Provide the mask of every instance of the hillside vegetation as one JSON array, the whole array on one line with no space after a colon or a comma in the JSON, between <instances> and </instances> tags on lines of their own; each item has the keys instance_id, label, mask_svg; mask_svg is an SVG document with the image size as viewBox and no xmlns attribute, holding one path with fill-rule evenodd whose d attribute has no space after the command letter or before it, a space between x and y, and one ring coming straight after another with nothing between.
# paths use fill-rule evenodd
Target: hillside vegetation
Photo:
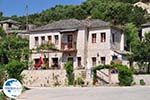
<instances>
[{"instance_id":1,"label":"hillside vegetation","mask_svg":"<svg viewBox=\"0 0 150 100\"><path fill-rule=\"evenodd\" d=\"M41 25L49 23L63 19L68 19L73 18L80 19L80 20L89 18L94 19L102 19L102 20L111 22L112 24L123 25L127 23L133 23L137 26L138 26L147 21L148 21L149 18L144 16L148 15L147 14L147 12L143 10L144 9L137 7L135 7L132 5L140 0L86 0L86 1L79 5L64 5L66 6L60 5L56 5L56 6L45 10L40 13L37 13L29 15L29 23L32 24ZM25 24L26 19L25 16L18 16L14 15L10 17L4 16L3 15L2 11L0 14L0 20L2 20L10 18L18 21L23 24ZM143 0L143 2L147 2L150 0Z\"/></svg>"}]
</instances>

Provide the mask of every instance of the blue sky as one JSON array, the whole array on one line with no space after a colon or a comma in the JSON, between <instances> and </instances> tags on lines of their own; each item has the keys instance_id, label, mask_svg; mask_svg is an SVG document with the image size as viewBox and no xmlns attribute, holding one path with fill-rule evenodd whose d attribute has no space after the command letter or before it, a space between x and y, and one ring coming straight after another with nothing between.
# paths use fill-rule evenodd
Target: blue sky
<instances>
[{"instance_id":1,"label":"blue sky","mask_svg":"<svg viewBox=\"0 0 150 100\"><path fill-rule=\"evenodd\" d=\"M81 4L81 3L86 0L0 0L0 11L2 11L5 17L6 16L19 15L17 16L25 15L25 8L27 4L29 8L28 7L29 14L33 14L34 13L40 12L45 9L52 7L54 7L54 6L59 4L66 5L72 4L75 5Z\"/></svg>"}]
</instances>

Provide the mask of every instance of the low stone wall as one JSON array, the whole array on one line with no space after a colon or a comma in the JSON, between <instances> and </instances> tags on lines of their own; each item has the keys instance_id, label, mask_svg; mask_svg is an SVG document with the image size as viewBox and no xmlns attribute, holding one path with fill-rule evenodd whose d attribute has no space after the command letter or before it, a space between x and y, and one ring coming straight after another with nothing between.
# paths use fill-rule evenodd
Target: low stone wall
<instances>
[{"instance_id":1,"label":"low stone wall","mask_svg":"<svg viewBox=\"0 0 150 100\"><path fill-rule=\"evenodd\" d=\"M25 86L34 87L46 87L59 85L61 82L61 85L65 85L66 81L67 81L66 77L65 70L27 70L23 71L22 75L24 76L23 83Z\"/></svg>"},{"instance_id":2,"label":"low stone wall","mask_svg":"<svg viewBox=\"0 0 150 100\"><path fill-rule=\"evenodd\" d=\"M67 81L66 72L65 70L24 70L22 73L23 77L24 76L23 80L23 84L28 87L45 87L60 86L65 86L67 85ZM84 74L86 78L86 74L85 70L76 70L74 71L75 79L78 77L83 77L84 79Z\"/></svg>"},{"instance_id":3,"label":"low stone wall","mask_svg":"<svg viewBox=\"0 0 150 100\"><path fill-rule=\"evenodd\" d=\"M134 75L134 81L136 85L140 85L140 80L143 79L146 84L146 85L150 85L150 75Z\"/></svg>"},{"instance_id":4,"label":"low stone wall","mask_svg":"<svg viewBox=\"0 0 150 100\"><path fill-rule=\"evenodd\" d=\"M67 83L66 71L64 70L24 70L22 73L22 74L24 77L23 81L23 85L27 86L28 87L45 87L62 86L67 86L68 81ZM88 83L88 85L92 85L92 78L90 79L87 78L86 74L86 70L74 70L75 80L79 77L84 79L85 80L85 84ZM136 85L140 85L140 80L143 79L146 84L146 85L150 85L150 75L134 75L133 78L134 76L134 81ZM118 75L116 74L112 74L111 79L111 84L114 84L119 83L118 79Z\"/></svg>"}]
</instances>

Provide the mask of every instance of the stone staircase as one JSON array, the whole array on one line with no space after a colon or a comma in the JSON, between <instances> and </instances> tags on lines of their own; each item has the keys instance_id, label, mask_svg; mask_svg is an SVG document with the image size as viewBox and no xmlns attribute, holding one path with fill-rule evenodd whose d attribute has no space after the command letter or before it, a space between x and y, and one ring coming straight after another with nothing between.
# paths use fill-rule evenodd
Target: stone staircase
<instances>
[{"instance_id":1,"label":"stone staircase","mask_svg":"<svg viewBox=\"0 0 150 100\"><path fill-rule=\"evenodd\" d=\"M110 71L107 69L103 69L105 70L97 70L96 75L97 75L98 85L103 86L113 85L117 85L119 83L118 78L118 74L113 74L108 72Z\"/></svg>"},{"instance_id":2,"label":"stone staircase","mask_svg":"<svg viewBox=\"0 0 150 100\"><path fill-rule=\"evenodd\" d=\"M109 77L108 73L104 72L106 71L98 70L96 74L97 74L97 76L98 84L104 86L109 84Z\"/></svg>"}]
</instances>

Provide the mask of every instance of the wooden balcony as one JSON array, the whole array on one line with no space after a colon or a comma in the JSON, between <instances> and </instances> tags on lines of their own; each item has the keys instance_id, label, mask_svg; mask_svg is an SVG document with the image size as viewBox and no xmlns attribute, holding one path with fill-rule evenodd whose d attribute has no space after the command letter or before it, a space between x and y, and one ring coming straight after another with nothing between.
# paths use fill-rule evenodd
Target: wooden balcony
<instances>
[{"instance_id":1,"label":"wooden balcony","mask_svg":"<svg viewBox=\"0 0 150 100\"><path fill-rule=\"evenodd\" d=\"M73 52L77 51L76 47L76 43L75 42L67 43L63 43L62 41L61 46L61 51L66 52Z\"/></svg>"}]
</instances>

